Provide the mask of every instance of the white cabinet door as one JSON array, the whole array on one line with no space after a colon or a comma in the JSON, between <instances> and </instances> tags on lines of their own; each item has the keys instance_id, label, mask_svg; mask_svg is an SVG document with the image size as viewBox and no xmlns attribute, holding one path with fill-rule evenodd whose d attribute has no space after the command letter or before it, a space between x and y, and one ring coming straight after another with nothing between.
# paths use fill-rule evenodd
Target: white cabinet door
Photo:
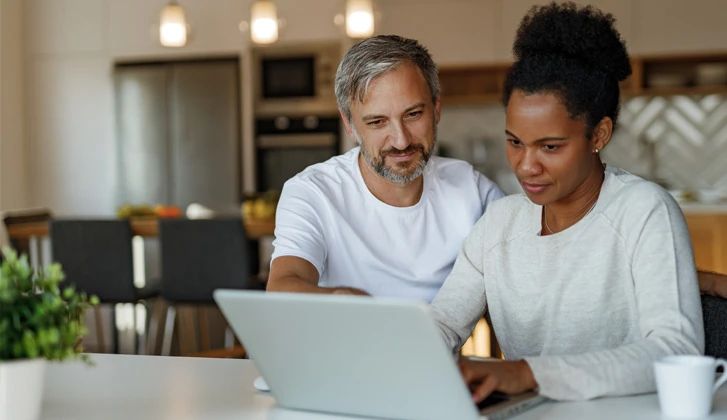
<instances>
[{"instance_id":1,"label":"white cabinet door","mask_svg":"<svg viewBox=\"0 0 727 420\"><path fill-rule=\"evenodd\" d=\"M534 5L546 5L552 0L500 0L500 15L498 20L499 34L496 49L496 57L498 61L512 61L512 47L516 32L523 18ZM613 14L616 20L616 26L622 37L626 41L629 49L633 41L633 33L632 26L634 22L632 10L634 6L632 0L579 0L575 2L582 5L591 4L604 12Z\"/></svg>"},{"instance_id":2,"label":"white cabinet door","mask_svg":"<svg viewBox=\"0 0 727 420\"><path fill-rule=\"evenodd\" d=\"M494 50L496 31L496 0L451 0L447 1L427 0L388 0L378 3L381 16L380 24L377 33L382 34L396 34L418 40L428 48L439 65L478 64L492 62L495 58Z\"/></svg>"},{"instance_id":3,"label":"white cabinet door","mask_svg":"<svg viewBox=\"0 0 727 420\"><path fill-rule=\"evenodd\" d=\"M727 50L727 1L723 0L639 0L635 2L636 8L634 15L635 51L640 54L655 54L692 52L717 50L722 51Z\"/></svg>"}]
</instances>

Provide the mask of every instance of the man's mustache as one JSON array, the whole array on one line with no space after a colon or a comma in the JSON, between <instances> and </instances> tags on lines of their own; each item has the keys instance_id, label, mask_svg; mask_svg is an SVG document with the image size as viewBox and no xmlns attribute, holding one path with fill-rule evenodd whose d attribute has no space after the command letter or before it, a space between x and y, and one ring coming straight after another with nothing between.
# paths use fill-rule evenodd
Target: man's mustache
<instances>
[{"instance_id":1,"label":"man's mustache","mask_svg":"<svg viewBox=\"0 0 727 420\"><path fill-rule=\"evenodd\" d=\"M420 144L415 145L409 145L406 149L402 150L397 149L393 148L388 149L381 152L381 157L385 157L389 155L404 155L418 151L425 152L424 146Z\"/></svg>"}]
</instances>

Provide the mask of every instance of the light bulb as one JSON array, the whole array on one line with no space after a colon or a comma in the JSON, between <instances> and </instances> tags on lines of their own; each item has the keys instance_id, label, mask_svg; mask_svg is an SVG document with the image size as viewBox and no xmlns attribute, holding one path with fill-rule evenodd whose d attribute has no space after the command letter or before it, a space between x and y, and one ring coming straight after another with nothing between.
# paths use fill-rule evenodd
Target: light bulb
<instances>
[{"instance_id":1,"label":"light bulb","mask_svg":"<svg viewBox=\"0 0 727 420\"><path fill-rule=\"evenodd\" d=\"M349 37L354 38L364 38L372 36L374 33L374 25L373 6L370 0L348 0L346 7L346 32Z\"/></svg>"},{"instance_id":2,"label":"light bulb","mask_svg":"<svg viewBox=\"0 0 727 420\"><path fill-rule=\"evenodd\" d=\"M181 47L187 44L187 25L184 11L181 6L175 4L171 4L163 7L161 14L159 31L160 41L163 46L170 47Z\"/></svg>"},{"instance_id":3,"label":"light bulb","mask_svg":"<svg viewBox=\"0 0 727 420\"><path fill-rule=\"evenodd\" d=\"M269 0L259 0L252 4L251 17L251 37L253 42L260 44L269 44L278 41L278 27L277 12L275 4Z\"/></svg>"}]
</instances>

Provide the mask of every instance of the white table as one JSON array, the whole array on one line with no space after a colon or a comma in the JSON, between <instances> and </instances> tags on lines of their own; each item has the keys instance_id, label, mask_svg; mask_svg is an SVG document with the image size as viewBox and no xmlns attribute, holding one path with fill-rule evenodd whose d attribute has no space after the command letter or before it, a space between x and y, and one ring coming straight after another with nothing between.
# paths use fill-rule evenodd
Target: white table
<instances>
[{"instance_id":1,"label":"white table","mask_svg":"<svg viewBox=\"0 0 727 420\"><path fill-rule=\"evenodd\" d=\"M208 420L253 420L258 419L277 420L329 419L346 417L288 410L277 407L272 396L255 391L252 384L258 373L253 363L247 360L118 355L99 355L91 355L97 366L87 367L78 362L49 365L47 370L42 419L47 420L167 420L203 419ZM624 398L610 398L578 403L546 403L520 415L516 420L544 419L661 419L656 394ZM712 418L727 419L727 385L717 393Z\"/></svg>"}]
</instances>

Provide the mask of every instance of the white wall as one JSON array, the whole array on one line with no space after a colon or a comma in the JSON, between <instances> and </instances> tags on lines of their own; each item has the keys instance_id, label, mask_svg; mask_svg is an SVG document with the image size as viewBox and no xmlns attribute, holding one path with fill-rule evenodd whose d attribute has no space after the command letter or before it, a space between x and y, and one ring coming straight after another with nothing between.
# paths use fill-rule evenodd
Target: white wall
<instances>
[{"instance_id":1,"label":"white wall","mask_svg":"<svg viewBox=\"0 0 727 420\"><path fill-rule=\"evenodd\" d=\"M159 45L153 32L160 11L168 0L2 0L2 4L23 1L26 7L27 73L27 155L25 159L30 193L25 204L33 206L47 206L60 215L111 215L114 210L116 159L114 133L112 70L115 60L150 59L212 55L244 55L249 46L249 35L240 33L237 27L240 21L249 19L250 0L179 0L186 12L193 31L189 45L181 49L165 49ZM533 3L545 3L545 0L378 0L380 32L393 32L417 38L427 45L441 65L468 64L508 60L513 35L519 21ZM727 26L720 21L727 13L727 0L593 0L594 4L614 14L632 53L639 54L720 49L727 50ZM288 22L281 30L281 43L341 39L340 29L333 24L333 16L343 11L344 0L277 0L279 15ZM251 159L252 128L247 74L243 74L243 155ZM23 162L23 143L15 146L10 162ZM250 189L251 163L244 161L245 189ZM13 129L22 138L23 123L16 123ZM4 159L2 175L7 172ZM250 64L244 61L243 72Z\"/></svg>"},{"instance_id":2,"label":"white wall","mask_svg":"<svg viewBox=\"0 0 727 420\"><path fill-rule=\"evenodd\" d=\"M0 0L0 211L16 209L26 206L27 180L26 174L25 127L24 63L25 59L23 29L23 0ZM4 229L4 225L0 225L0 245L6 244L7 240Z\"/></svg>"}]
</instances>

